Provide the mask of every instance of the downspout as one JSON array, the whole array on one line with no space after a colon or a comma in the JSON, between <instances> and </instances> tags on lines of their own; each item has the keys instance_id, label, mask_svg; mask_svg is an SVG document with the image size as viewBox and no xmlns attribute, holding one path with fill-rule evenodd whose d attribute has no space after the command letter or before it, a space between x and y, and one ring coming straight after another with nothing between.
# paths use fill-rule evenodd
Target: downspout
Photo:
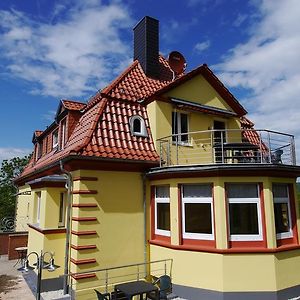
<instances>
[{"instance_id":1,"label":"downspout","mask_svg":"<svg viewBox=\"0 0 300 300\"><path fill-rule=\"evenodd\" d=\"M148 261L147 260L147 242L148 244L147 237L147 210L146 191L146 177L145 173L140 176L142 176L142 180L143 198L143 203L144 221L144 261L146 270L146 274L147 278L149 274L149 266L147 265Z\"/></svg>"},{"instance_id":2,"label":"downspout","mask_svg":"<svg viewBox=\"0 0 300 300\"><path fill-rule=\"evenodd\" d=\"M64 275L63 286L63 291L64 295L68 294L69 290L68 281L69 283L69 278L70 277L66 276L69 272L69 258L70 244L70 240L71 234L70 236L71 218L72 197L73 183L72 177L71 173L64 169L62 161L60 161L60 168L62 173L66 176L67 180L67 205L66 226L66 235L65 256Z\"/></svg>"}]
</instances>

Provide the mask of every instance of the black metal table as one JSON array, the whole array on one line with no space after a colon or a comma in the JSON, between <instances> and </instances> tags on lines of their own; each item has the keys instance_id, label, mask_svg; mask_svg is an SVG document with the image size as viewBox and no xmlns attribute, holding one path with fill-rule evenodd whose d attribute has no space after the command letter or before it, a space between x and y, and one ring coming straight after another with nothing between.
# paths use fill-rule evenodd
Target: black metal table
<instances>
[{"instance_id":1,"label":"black metal table","mask_svg":"<svg viewBox=\"0 0 300 300\"><path fill-rule=\"evenodd\" d=\"M159 298L159 292L158 287L157 287L151 283L144 281L133 281L135 282L130 282L116 285L114 288L115 290L115 297L112 299L117 299L116 296L118 291L125 294L126 298L130 300L134 297L133 296L139 295L141 300L142 298L143 300L143 295L151 292L155 292L156 298L158 300Z\"/></svg>"},{"instance_id":2,"label":"black metal table","mask_svg":"<svg viewBox=\"0 0 300 300\"><path fill-rule=\"evenodd\" d=\"M225 152L225 156L223 153L224 160L226 161L229 159L238 159L238 162L256 162L259 148L259 146L248 142L236 142L232 143L226 142L223 145L219 143L214 145L214 148L218 150L217 151L221 152L222 150ZM250 156L246 156L242 153L245 151L253 151L254 155ZM230 155L227 155L226 152L228 150L231 152Z\"/></svg>"}]
</instances>

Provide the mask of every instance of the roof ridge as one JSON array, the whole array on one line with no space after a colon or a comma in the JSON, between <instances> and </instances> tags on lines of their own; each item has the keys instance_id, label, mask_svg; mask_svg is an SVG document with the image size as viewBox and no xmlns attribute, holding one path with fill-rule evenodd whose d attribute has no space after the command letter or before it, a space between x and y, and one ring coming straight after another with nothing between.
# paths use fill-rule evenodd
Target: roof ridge
<instances>
[{"instance_id":1,"label":"roof ridge","mask_svg":"<svg viewBox=\"0 0 300 300\"><path fill-rule=\"evenodd\" d=\"M100 93L107 94L125 77L135 66L139 64L139 62L140 61L136 60L129 66L116 78L106 87Z\"/></svg>"},{"instance_id":2,"label":"roof ridge","mask_svg":"<svg viewBox=\"0 0 300 300\"><path fill-rule=\"evenodd\" d=\"M87 105L86 104L85 102L78 101L80 100L65 99L61 99L61 101L66 101L76 103Z\"/></svg>"},{"instance_id":3,"label":"roof ridge","mask_svg":"<svg viewBox=\"0 0 300 300\"><path fill-rule=\"evenodd\" d=\"M102 103L101 103L93 121L92 120L91 125L87 132L87 135L82 144L76 147L76 148L73 150L77 152L83 148L86 147L90 140L98 122L100 117L102 114L108 100L106 98L102 98ZM87 112L86 110L85 114Z\"/></svg>"}]
</instances>

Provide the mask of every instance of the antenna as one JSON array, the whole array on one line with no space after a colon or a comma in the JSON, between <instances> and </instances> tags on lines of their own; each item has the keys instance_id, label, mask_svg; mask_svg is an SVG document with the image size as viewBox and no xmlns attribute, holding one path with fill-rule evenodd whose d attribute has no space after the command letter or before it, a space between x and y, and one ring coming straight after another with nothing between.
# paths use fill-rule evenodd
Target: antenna
<instances>
[{"instance_id":1,"label":"antenna","mask_svg":"<svg viewBox=\"0 0 300 300\"><path fill-rule=\"evenodd\" d=\"M169 65L172 70L174 73L174 77L176 77L184 72L186 68L186 61L184 57L180 52L176 51L172 51L169 55L168 60Z\"/></svg>"}]
</instances>

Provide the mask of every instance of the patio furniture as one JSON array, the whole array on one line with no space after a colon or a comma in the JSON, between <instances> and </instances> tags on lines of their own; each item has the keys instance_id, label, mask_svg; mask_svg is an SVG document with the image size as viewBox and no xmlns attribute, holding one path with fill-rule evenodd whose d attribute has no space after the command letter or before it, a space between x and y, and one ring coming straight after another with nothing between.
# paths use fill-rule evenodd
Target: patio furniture
<instances>
[{"instance_id":1,"label":"patio furniture","mask_svg":"<svg viewBox=\"0 0 300 300\"><path fill-rule=\"evenodd\" d=\"M282 149L278 149L276 150L275 150L271 156L271 159L272 163L278 164L281 163L282 165L282 157L281 159L283 152L283 150Z\"/></svg>"},{"instance_id":2,"label":"patio furniture","mask_svg":"<svg viewBox=\"0 0 300 300\"><path fill-rule=\"evenodd\" d=\"M15 251L18 253L18 259L14 265L14 267L18 264L20 263L22 267L24 266L24 262L26 258L27 254L28 247L18 247L16 249L15 247Z\"/></svg>"},{"instance_id":3,"label":"patio furniture","mask_svg":"<svg viewBox=\"0 0 300 300\"><path fill-rule=\"evenodd\" d=\"M159 299L159 292L158 287L151 283L144 281L135 281L133 282L129 282L121 284L116 285L114 289L115 293L113 298L112 296L112 299L119 299L116 296L118 291L124 293L125 297L125 299L131 300L133 297L138 295L141 300L143 299L143 295L148 295L148 293L153 293L155 298L151 298L157 300Z\"/></svg>"},{"instance_id":4,"label":"patio furniture","mask_svg":"<svg viewBox=\"0 0 300 300\"><path fill-rule=\"evenodd\" d=\"M167 299L167 296L172 293L172 284L170 276L166 275L163 275L154 281L153 284L157 284L159 288L159 299ZM147 293L147 299L157 299L153 293L151 292L149 293Z\"/></svg>"},{"instance_id":5,"label":"patio furniture","mask_svg":"<svg viewBox=\"0 0 300 300\"><path fill-rule=\"evenodd\" d=\"M112 299L110 298L110 294L109 293L105 293L103 294L97 290L95 289L93 290L96 292L97 298L99 300L108 300Z\"/></svg>"}]
</instances>

